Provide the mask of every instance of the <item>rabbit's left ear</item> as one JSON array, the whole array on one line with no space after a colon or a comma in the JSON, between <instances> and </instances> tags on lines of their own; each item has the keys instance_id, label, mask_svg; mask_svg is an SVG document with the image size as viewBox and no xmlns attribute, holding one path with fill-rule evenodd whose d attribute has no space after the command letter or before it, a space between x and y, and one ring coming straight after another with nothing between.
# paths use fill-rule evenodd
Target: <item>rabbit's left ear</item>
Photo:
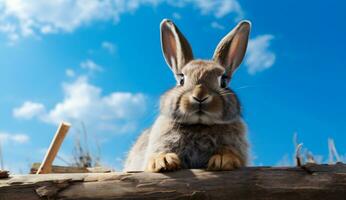
<instances>
[{"instance_id":1,"label":"rabbit's left ear","mask_svg":"<svg viewBox=\"0 0 346 200\"><path fill-rule=\"evenodd\" d=\"M180 73L183 66L193 59L193 54L190 45L187 40L179 30L173 22L167 19L164 19L161 23L161 44L163 53L166 61L168 65L169 65L173 72L177 74Z\"/></svg>"},{"instance_id":2,"label":"rabbit's left ear","mask_svg":"<svg viewBox=\"0 0 346 200\"><path fill-rule=\"evenodd\" d=\"M244 57L246 51L251 25L249 21L241 21L235 28L222 39L216 48L213 56L213 60L217 62L225 68L228 79L230 79L233 73L241 63Z\"/></svg>"}]
</instances>

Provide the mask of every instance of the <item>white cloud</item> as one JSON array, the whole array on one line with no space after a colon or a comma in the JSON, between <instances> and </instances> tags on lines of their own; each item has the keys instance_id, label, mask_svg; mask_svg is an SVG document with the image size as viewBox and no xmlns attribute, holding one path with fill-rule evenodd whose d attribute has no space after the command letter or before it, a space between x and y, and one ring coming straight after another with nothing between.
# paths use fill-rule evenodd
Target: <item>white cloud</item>
<instances>
[{"instance_id":1,"label":"white cloud","mask_svg":"<svg viewBox=\"0 0 346 200\"><path fill-rule=\"evenodd\" d=\"M215 21L211 23L211 27L217 29L223 30L225 27L217 22Z\"/></svg>"},{"instance_id":2,"label":"white cloud","mask_svg":"<svg viewBox=\"0 0 346 200\"><path fill-rule=\"evenodd\" d=\"M112 43L107 41L103 41L105 42L102 42L101 46L111 54L113 54L115 51L115 45Z\"/></svg>"},{"instance_id":3,"label":"white cloud","mask_svg":"<svg viewBox=\"0 0 346 200\"><path fill-rule=\"evenodd\" d=\"M20 144L22 144L27 143L30 139L28 135L24 134L17 134L5 132L1 132L0 130L0 142L1 144L5 144L9 142Z\"/></svg>"},{"instance_id":4,"label":"white cloud","mask_svg":"<svg viewBox=\"0 0 346 200\"><path fill-rule=\"evenodd\" d=\"M16 134L12 136L11 139L12 140L17 143L25 143L29 141L29 136L24 134Z\"/></svg>"},{"instance_id":5,"label":"white cloud","mask_svg":"<svg viewBox=\"0 0 346 200\"><path fill-rule=\"evenodd\" d=\"M66 69L65 74L69 77L74 77L75 75L75 74L74 70L70 69Z\"/></svg>"},{"instance_id":6,"label":"white cloud","mask_svg":"<svg viewBox=\"0 0 346 200\"><path fill-rule=\"evenodd\" d=\"M13 109L13 116L17 118L28 119L30 119L45 112L45 108L43 104L31 102L32 101L26 101L28 102L24 102L24 103L21 107Z\"/></svg>"},{"instance_id":7,"label":"white cloud","mask_svg":"<svg viewBox=\"0 0 346 200\"><path fill-rule=\"evenodd\" d=\"M183 7L188 5L192 5L199 10L200 10L201 14L208 15L210 14L217 18L221 18L231 13L233 13L236 15L236 19L243 17L243 11L238 0L213 0L215 1L207 0L170 0L166 1L172 6Z\"/></svg>"},{"instance_id":8,"label":"white cloud","mask_svg":"<svg viewBox=\"0 0 346 200\"><path fill-rule=\"evenodd\" d=\"M64 97L62 101L58 103L50 110L35 116L42 121L51 124L57 124L62 121L67 121L73 124L78 124L82 122L89 126L92 126L94 130L101 131L112 131L118 133L135 131L136 127L136 120L146 112L146 105L147 101L145 95L141 93L117 92L110 93L109 95L102 95L102 89L89 83L88 78L80 75L74 82L63 84L63 91ZM16 111L21 108L15 108Z\"/></svg>"},{"instance_id":9,"label":"white cloud","mask_svg":"<svg viewBox=\"0 0 346 200\"><path fill-rule=\"evenodd\" d=\"M266 35L260 35L253 39L250 39L247 50L247 56L245 61L249 74L255 74L255 73L263 71L272 67L275 62L276 58L276 56L274 52L273 52L269 49L271 41L274 39L274 36L269 34L264 34Z\"/></svg>"},{"instance_id":10,"label":"white cloud","mask_svg":"<svg viewBox=\"0 0 346 200\"><path fill-rule=\"evenodd\" d=\"M222 0L218 1L202 0L131 0L127 1L123 0L89 0L86 4L86 0L0 0L0 31L6 33L11 41L15 41L22 37L29 36L35 34L46 34L62 32L71 32L80 27L96 21L103 21L110 20L117 22L122 14L136 11L140 6L145 5L156 6L165 3L174 7L183 7L188 5L192 5L205 15L212 15L217 18L221 18L233 12L238 18L243 16L243 12L239 3L237 0Z\"/></svg>"},{"instance_id":11,"label":"white cloud","mask_svg":"<svg viewBox=\"0 0 346 200\"><path fill-rule=\"evenodd\" d=\"M243 12L241 7L238 1L236 0L223 0L219 1L201 0L195 0L197 1L192 0L191 2L195 2L196 6L200 9L203 14L207 14L212 13L215 17L220 18L225 16L230 13L234 13L238 16L236 17L239 18L243 16Z\"/></svg>"},{"instance_id":12,"label":"white cloud","mask_svg":"<svg viewBox=\"0 0 346 200\"><path fill-rule=\"evenodd\" d=\"M173 18L177 20L183 19L182 18L181 14L177 13L179 12L174 12L172 15Z\"/></svg>"},{"instance_id":13,"label":"white cloud","mask_svg":"<svg viewBox=\"0 0 346 200\"><path fill-rule=\"evenodd\" d=\"M86 60L80 63L81 68L90 70L91 71L101 71L104 69L99 65L97 64L93 61L89 59Z\"/></svg>"}]
</instances>

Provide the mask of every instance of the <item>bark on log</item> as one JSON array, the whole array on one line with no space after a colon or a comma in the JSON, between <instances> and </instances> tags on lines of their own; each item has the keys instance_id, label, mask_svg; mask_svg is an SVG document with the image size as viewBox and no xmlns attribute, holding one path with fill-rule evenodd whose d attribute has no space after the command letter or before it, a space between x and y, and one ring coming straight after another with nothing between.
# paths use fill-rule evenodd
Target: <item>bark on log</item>
<instances>
[{"instance_id":1,"label":"bark on log","mask_svg":"<svg viewBox=\"0 0 346 200\"><path fill-rule=\"evenodd\" d=\"M231 171L212 172L203 170L184 170L168 173L122 173L118 172L110 173L53 174L35 175L18 175L5 179L0 180L0 200L15 200L62 199L152 199L219 199L217 200L230 199L242 200L247 199L257 199L261 200L276 199L284 200L288 199L292 199L296 200L305 199L323 200L346 199L346 165L341 163L334 165L305 165L300 168L256 167L249 167Z\"/></svg>"}]
</instances>

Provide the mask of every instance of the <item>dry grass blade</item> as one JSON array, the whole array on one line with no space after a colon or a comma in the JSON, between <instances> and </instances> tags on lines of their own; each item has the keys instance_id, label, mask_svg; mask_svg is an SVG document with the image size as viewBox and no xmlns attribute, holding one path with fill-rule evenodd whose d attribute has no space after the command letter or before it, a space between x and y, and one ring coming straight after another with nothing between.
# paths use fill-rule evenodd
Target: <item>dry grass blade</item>
<instances>
[{"instance_id":1,"label":"dry grass blade","mask_svg":"<svg viewBox=\"0 0 346 200\"><path fill-rule=\"evenodd\" d=\"M310 163L316 164L318 162L316 162L314 157L312 153L311 152L307 152L306 155L307 161L305 162Z\"/></svg>"},{"instance_id":2,"label":"dry grass blade","mask_svg":"<svg viewBox=\"0 0 346 200\"><path fill-rule=\"evenodd\" d=\"M0 170L3 170L4 168L4 162L3 158L2 149L1 140L0 142Z\"/></svg>"},{"instance_id":3,"label":"dry grass blade","mask_svg":"<svg viewBox=\"0 0 346 200\"><path fill-rule=\"evenodd\" d=\"M78 132L78 137L75 138L75 143L73 151L73 156L74 162L71 166L84 167L89 167L87 168L100 166L100 146L97 138L93 138L97 149L97 155L96 156L90 152L88 142L90 134L87 130L87 129L84 123L82 121L81 125L81 129L77 130ZM82 140L81 138L80 136L82 136Z\"/></svg>"},{"instance_id":4,"label":"dry grass blade","mask_svg":"<svg viewBox=\"0 0 346 200\"><path fill-rule=\"evenodd\" d=\"M302 166L303 162L302 164L301 150L303 145L303 143L301 143L297 145L296 148L295 156L296 160L296 164L298 167Z\"/></svg>"},{"instance_id":5,"label":"dry grass blade","mask_svg":"<svg viewBox=\"0 0 346 200\"><path fill-rule=\"evenodd\" d=\"M332 138L329 138L328 141L329 157L329 164L333 164L334 162L334 157L336 160L336 162L340 162L340 157L336 149L334 141Z\"/></svg>"}]
</instances>

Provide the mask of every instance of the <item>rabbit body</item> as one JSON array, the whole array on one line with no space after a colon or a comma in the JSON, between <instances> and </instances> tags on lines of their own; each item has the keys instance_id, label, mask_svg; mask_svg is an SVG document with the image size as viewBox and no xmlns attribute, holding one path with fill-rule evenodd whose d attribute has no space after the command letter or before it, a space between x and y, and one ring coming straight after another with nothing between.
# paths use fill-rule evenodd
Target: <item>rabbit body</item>
<instances>
[{"instance_id":1,"label":"rabbit body","mask_svg":"<svg viewBox=\"0 0 346 200\"><path fill-rule=\"evenodd\" d=\"M126 171L145 170L151 156L161 152L172 152L177 154L181 161L181 168L207 168L208 160L215 154L228 150L233 151L238 153L244 165L246 164L248 147L247 140L245 136L245 125L241 120L230 123L210 126L211 125L184 125L176 124L169 119L161 115L156 121L151 129L144 131L137 141L129 154L130 155L126 163L125 168ZM137 159L138 160L131 160L129 159Z\"/></svg>"},{"instance_id":2,"label":"rabbit body","mask_svg":"<svg viewBox=\"0 0 346 200\"><path fill-rule=\"evenodd\" d=\"M241 22L219 43L214 54L213 60L194 60L190 45L175 25L170 20L164 20L161 24L161 36L162 46L166 61L173 71L178 84L162 96L160 102L160 114L150 129L145 130L139 137L129 153L124 167L124 171L144 171L159 172L176 170L180 168L206 168L210 170L231 170L246 165L248 157L248 144L246 136L246 127L241 116L241 106L235 93L227 87L233 73L240 64L245 53L250 29L250 24L246 21Z\"/></svg>"}]
</instances>

